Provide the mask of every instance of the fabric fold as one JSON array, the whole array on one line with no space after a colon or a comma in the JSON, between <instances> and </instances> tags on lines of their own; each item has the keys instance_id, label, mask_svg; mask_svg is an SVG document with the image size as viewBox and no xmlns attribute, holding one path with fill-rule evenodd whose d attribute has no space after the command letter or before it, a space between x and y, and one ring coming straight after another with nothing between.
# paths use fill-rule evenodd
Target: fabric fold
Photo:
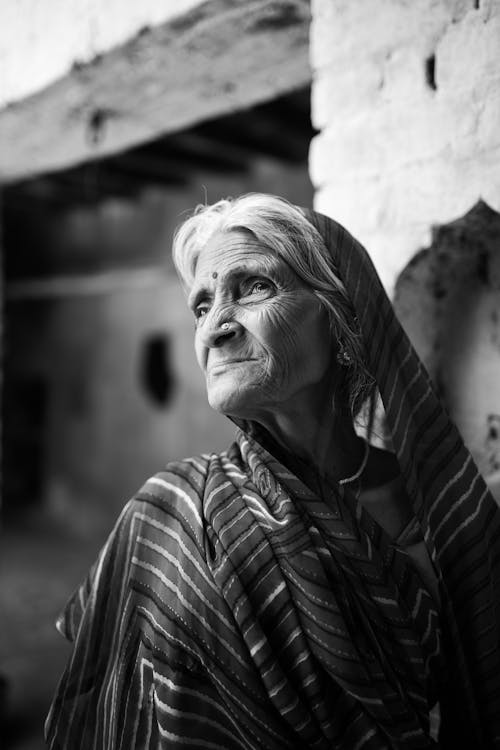
<instances>
[{"instance_id":1,"label":"fabric fold","mask_svg":"<svg viewBox=\"0 0 500 750\"><path fill-rule=\"evenodd\" d=\"M470 747L500 747L500 514L459 435L433 391L430 381L395 315L366 250L337 223L315 212L303 211L324 240L349 295L367 354L367 365L381 393L388 428L416 520L411 529L420 529L438 579L441 602L439 610L421 574L398 540L391 539L347 487L333 486L327 496L319 497L259 441L251 426L243 425L229 451L173 462L146 484L125 509L97 564L68 606L60 626L76 647L57 693L46 728L50 749L131 750L136 747L181 748L317 748L362 749L454 747L458 739ZM439 699L443 728L439 745L430 722Z\"/></svg>"}]
</instances>

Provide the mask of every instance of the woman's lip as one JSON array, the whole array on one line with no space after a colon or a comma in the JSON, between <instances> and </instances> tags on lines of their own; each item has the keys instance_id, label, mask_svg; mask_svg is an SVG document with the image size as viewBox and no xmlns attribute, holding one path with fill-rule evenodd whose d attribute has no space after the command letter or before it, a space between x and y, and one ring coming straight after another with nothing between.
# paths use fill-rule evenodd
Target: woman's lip
<instances>
[{"instance_id":1,"label":"woman's lip","mask_svg":"<svg viewBox=\"0 0 500 750\"><path fill-rule=\"evenodd\" d=\"M222 368L228 365L246 362L254 361L254 358L230 358L225 360L216 362L209 365L208 370L211 371L218 368Z\"/></svg>"}]
</instances>

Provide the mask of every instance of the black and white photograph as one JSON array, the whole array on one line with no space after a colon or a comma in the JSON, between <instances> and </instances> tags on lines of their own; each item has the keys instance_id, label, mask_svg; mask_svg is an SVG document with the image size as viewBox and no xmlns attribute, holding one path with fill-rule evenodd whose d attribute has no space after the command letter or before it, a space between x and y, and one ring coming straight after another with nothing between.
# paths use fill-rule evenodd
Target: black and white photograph
<instances>
[{"instance_id":1,"label":"black and white photograph","mask_svg":"<svg viewBox=\"0 0 500 750\"><path fill-rule=\"evenodd\" d=\"M500 750L500 0L0 0L0 749L11 750Z\"/></svg>"}]
</instances>

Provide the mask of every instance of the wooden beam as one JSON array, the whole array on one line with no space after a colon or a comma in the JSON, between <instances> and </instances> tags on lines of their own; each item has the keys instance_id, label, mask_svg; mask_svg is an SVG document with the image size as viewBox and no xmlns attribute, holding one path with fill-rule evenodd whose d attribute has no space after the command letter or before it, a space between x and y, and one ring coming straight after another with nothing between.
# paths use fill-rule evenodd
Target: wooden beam
<instances>
[{"instance_id":1,"label":"wooden beam","mask_svg":"<svg viewBox=\"0 0 500 750\"><path fill-rule=\"evenodd\" d=\"M165 134L181 130L205 120L240 110L304 86L311 78L308 59L310 10L308 0L209 0L189 12L160 26L144 30L128 43L105 54L86 65L74 66L69 74L40 92L0 111L0 182L6 183L103 157Z\"/></svg>"}]
</instances>

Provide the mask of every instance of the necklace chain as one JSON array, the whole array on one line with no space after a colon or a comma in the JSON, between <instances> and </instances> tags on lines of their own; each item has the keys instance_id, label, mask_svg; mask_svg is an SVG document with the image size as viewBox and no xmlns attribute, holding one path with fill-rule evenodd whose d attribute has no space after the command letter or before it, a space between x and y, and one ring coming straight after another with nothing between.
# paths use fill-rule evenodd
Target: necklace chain
<instances>
[{"instance_id":1,"label":"necklace chain","mask_svg":"<svg viewBox=\"0 0 500 750\"><path fill-rule=\"evenodd\" d=\"M369 444L366 440L365 443L364 454L360 465L356 473L349 477L344 478L339 480L338 483L340 485L344 485L355 481L359 479L363 473L366 467L368 461L369 453Z\"/></svg>"}]
</instances>

